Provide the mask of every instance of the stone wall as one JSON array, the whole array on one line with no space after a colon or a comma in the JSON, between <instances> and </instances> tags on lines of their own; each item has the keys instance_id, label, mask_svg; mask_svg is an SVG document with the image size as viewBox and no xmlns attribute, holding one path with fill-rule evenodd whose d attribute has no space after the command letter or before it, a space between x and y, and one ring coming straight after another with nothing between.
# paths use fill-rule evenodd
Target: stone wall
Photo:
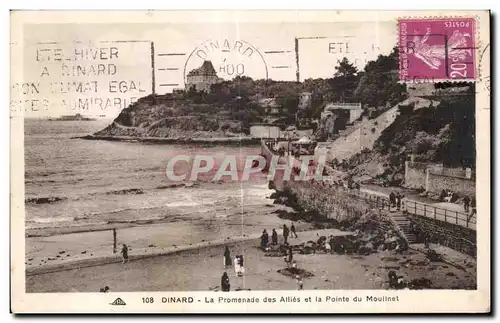
<instances>
[{"instance_id":1,"label":"stone wall","mask_svg":"<svg viewBox=\"0 0 500 323\"><path fill-rule=\"evenodd\" d=\"M349 117L349 122L352 123L360 117L363 111L361 108L359 109L350 109L349 112L350 112Z\"/></svg>"},{"instance_id":2,"label":"stone wall","mask_svg":"<svg viewBox=\"0 0 500 323\"><path fill-rule=\"evenodd\" d=\"M426 164L410 162L411 161L406 161L405 166L405 187L412 188L416 189L421 187L426 188L427 184L426 185L426 180L427 176L426 171L427 166Z\"/></svg>"},{"instance_id":3,"label":"stone wall","mask_svg":"<svg viewBox=\"0 0 500 323\"><path fill-rule=\"evenodd\" d=\"M457 193L461 196L467 195L474 196L476 192L474 174L472 171L470 178L466 178L466 171L464 170L451 169L442 167L436 168L429 164L425 163L414 162L406 161L405 166L405 186L411 188L418 188L423 187L426 191L431 192L436 194L440 194L442 190L450 190Z\"/></svg>"},{"instance_id":4,"label":"stone wall","mask_svg":"<svg viewBox=\"0 0 500 323\"><path fill-rule=\"evenodd\" d=\"M476 231L464 227L438 220L416 215L408 215L408 217L414 226L417 236L417 242L423 243L424 239L424 232L429 234L430 242L433 243L437 243L470 255L476 257Z\"/></svg>"},{"instance_id":5,"label":"stone wall","mask_svg":"<svg viewBox=\"0 0 500 323\"><path fill-rule=\"evenodd\" d=\"M352 220L358 218L369 211L377 211L379 215L384 216L384 211L373 205L367 199L356 196L347 192L320 182L307 182L287 181L282 183L281 190L287 190L294 194L298 203L304 210L317 212L318 216L322 216L328 219L335 220L339 222ZM454 224L422 216L410 214L405 214L411 222L417 237L417 242L423 243L425 234L428 234L431 243L436 243L476 257L476 231Z\"/></svg>"},{"instance_id":6,"label":"stone wall","mask_svg":"<svg viewBox=\"0 0 500 323\"><path fill-rule=\"evenodd\" d=\"M320 182L300 181L287 181L283 183L283 189L291 192L296 195L297 201L305 211L314 211L327 218L335 220L339 222L359 217L372 209L368 202L357 197L336 189Z\"/></svg>"},{"instance_id":7,"label":"stone wall","mask_svg":"<svg viewBox=\"0 0 500 323\"><path fill-rule=\"evenodd\" d=\"M261 138L276 138L283 137L284 135L283 130L282 132L278 126L258 125L252 125L250 128L250 134L252 137Z\"/></svg>"},{"instance_id":8,"label":"stone wall","mask_svg":"<svg viewBox=\"0 0 500 323\"><path fill-rule=\"evenodd\" d=\"M444 175L428 172L428 182L427 191L429 191L438 194L444 189L444 190L448 189L459 194L461 196L467 195L471 196L475 196L476 190L475 180L461 177Z\"/></svg>"}]
</instances>

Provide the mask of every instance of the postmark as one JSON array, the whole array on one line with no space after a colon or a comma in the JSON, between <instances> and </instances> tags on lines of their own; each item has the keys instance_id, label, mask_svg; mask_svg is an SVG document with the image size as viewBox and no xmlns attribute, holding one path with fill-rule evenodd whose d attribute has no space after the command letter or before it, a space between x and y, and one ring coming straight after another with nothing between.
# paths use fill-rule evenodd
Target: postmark
<instances>
[{"instance_id":1,"label":"postmark","mask_svg":"<svg viewBox=\"0 0 500 323\"><path fill-rule=\"evenodd\" d=\"M210 39L203 42L192 51L185 62L184 71L184 81L188 86L191 81L187 78L191 76L198 77L202 77L205 75L194 75L198 72L202 74L207 72L209 66L208 62L213 66L213 70L218 78L226 80L232 79L238 76L247 76L253 79L268 79L268 68L263 56L257 48L248 42L243 40L236 40L225 38L220 39Z\"/></svg>"},{"instance_id":2,"label":"postmark","mask_svg":"<svg viewBox=\"0 0 500 323\"><path fill-rule=\"evenodd\" d=\"M479 56L479 66L480 68L479 81L484 83L483 84L484 88L489 97L490 95L491 80L490 75L490 67L489 63L490 55L490 51L491 45L488 43L481 51L481 52ZM486 56L488 63L485 67L485 64L483 60Z\"/></svg>"},{"instance_id":3,"label":"postmark","mask_svg":"<svg viewBox=\"0 0 500 323\"><path fill-rule=\"evenodd\" d=\"M399 47L399 80L406 83L417 82L423 80L430 80L434 82L445 81L475 81L477 76L476 61L476 20L472 18L421 18L417 19L398 19Z\"/></svg>"}]
</instances>

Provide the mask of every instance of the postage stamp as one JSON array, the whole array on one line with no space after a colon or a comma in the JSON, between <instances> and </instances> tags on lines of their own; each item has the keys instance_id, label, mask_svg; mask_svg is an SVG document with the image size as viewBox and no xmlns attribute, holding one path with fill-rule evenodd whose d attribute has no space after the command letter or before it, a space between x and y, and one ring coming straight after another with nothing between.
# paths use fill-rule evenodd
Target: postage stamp
<instances>
[{"instance_id":1,"label":"postage stamp","mask_svg":"<svg viewBox=\"0 0 500 323\"><path fill-rule=\"evenodd\" d=\"M463 12L476 18L426 18L440 13L412 12L412 19L398 19L410 13L386 11L375 12L281 11L193 11L125 12L13 11L11 15L10 136L12 312L19 313L378 313L490 312L490 176L489 11Z\"/></svg>"},{"instance_id":2,"label":"postage stamp","mask_svg":"<svg viewBox=\"0 0 500 323\"><path fill-rule=\"evenodd\" d=\"M400 57L399 66L400 81L406 82L419 81L474 81L476 77L476 18L426 18L424 19L399 19L398 24Z\"/></svg>"}]
</instances>

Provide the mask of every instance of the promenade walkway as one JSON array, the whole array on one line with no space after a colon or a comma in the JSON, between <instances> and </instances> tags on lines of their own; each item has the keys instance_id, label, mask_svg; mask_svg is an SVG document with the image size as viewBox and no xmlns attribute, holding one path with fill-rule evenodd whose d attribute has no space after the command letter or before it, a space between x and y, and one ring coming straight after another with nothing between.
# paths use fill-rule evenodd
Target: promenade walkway
<instances>
[{"instance_id":1,"label":"promenade walkway","mask_svg":"<svg viewBox=\"0 0 500 323\"><path fill-rule=\"evenodd\" d=\"M454 203L442 203L444 202L433 203L423 202L422 199L415 198L415 196L412 196L406 197L402 200L402 210L407 212L410 214L422 216L461 226L476 231L476 214L469 213L465 213L460 206ZM367 188L361 187L359 191L349 190L354 194L356 194L365 199L377 200L378 196L381 200L379 202L382 208L389 208L389 192L383 192L384 187L379 191L374 190L373 187ZM395 191L402 191L398 188L389 188Z\"/></svg>"}]
</instances>

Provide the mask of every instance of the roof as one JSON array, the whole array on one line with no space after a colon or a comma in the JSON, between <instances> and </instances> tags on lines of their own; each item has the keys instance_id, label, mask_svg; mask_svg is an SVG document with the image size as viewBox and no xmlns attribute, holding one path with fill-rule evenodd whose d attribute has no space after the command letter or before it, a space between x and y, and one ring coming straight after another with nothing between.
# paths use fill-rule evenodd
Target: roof
<instances>
[{"instance_id":1,"label":"roof","mask_svg":"<svg viewBox=\"0 0 500 323\"><path fill-rule=\"evenodd\" d=\"M362 108L361 104L359 103L333 103L331 102L327 104L326 105L324 109L325 110L334 110L338 109L349 110L361 110Z\"/></svg>"},{"instance_id":2,"label":"roof","mask_svg":"<svg viewBox=\"0 0 500 323\"><path fill-rule=\"evenodd\" d=\"M303 137L298 140L293 143L295 143L304 144L313 143L313 141L306 137Z\"/></svg>"},{"instance_id":3,"label":"roof","mask_svg":"<svg viewBox=\"0 0 500 323\"><path fill-rule=\"evenodd\" d=\"M217 76L216 72L211 62L212 61L204 61L202 65L199 68L191 70L188 74L188 76L196 76L200 75L211 76Z\"/></svg>"},{"instance_id":4,"label":"roof","mask_svg":"<svg viewBox=\"0 0 500 323\"><path fill-rule=\"evenodd\" d=\"M281 107L279 104L278 105L275 98L263 98L258 101L259 105L262 107L276 108Z\"/></svg>"}]
</instances>

